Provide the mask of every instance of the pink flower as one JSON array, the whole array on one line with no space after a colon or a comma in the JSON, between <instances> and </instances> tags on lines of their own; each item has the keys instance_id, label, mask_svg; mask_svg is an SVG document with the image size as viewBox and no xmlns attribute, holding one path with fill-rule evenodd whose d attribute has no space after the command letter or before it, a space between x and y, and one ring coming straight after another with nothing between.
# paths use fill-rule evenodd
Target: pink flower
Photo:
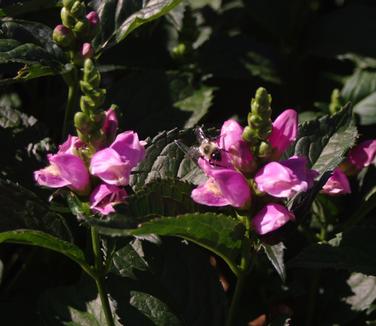
<instances>
[{"instance_id":1,"label":"pink flower","mask_svg":"<svg viewBox=\"0 0 376 326\"><path fill-rule=\"evenodd\" d=\"M112 142L116 134L116 132L118 128L118 121L116 113L114 108L109 108L105 113L105 120L102 129L106 137L109 141L110 142Z\"/></svg>"},{"instance_id":2,"label":"pink flower","mask_svg":"<svg viewBox=\"0 0 376 326\"><path fill-rule=\"evenodd\" d=\"M258 171L255 177L255 181L259 190L275 197L283 198L284 197L289 198L298 193L307 191L313 184L314 178L319 174L315 171L307 168L307 158L294 156L284 161L268 163Z\"/></svg>"},{"instance_id":3,"label":"pink flower","mask_svg":"<svg viewBox=\"0 0 376 326\"><path fill-rule=\"evenodd\" d=\"M228 119L222 126L220 136L218 142L219 148L224 150L223 154L228 167L234 166L233 167L245 173L252 172L254 167L254 163L252 154L248 145L242 138L243 130L239 123L232 119Z\"/></svg>"},{"instance_id":4,"label":"pink flower","mask_svg":"<svg viewBox=\"0 0 376 326\"><path fill-rule=\"evenodd\" d=\"M63 144L59 145L59 149L57 154L68 154L77 155L77 149L84 146L84 144L78 137L69 135L66 141Z\"/></svg>"},{"instance_id":5,"label":"pink flower","mask_svg":"<svg viewBox=\"0 0 376 326\"><path fill-rule=\"evenodd\" d=\"M90 196L90 208L94 211L98 212L104 215L115 212L114 205L124 202L127 197L127 192L124 190L115 186L111 185L103 184L98 185L93 191Z\"/></svg>"},{"instance_id":6,"label":"pink flower","mask_svg":"<svg viewBox=\"0 0 376 326\"><path fill-rule=\"evenodd\" d=\"M34 172L34 178L39 185L54 188L58 188L66 186L75 191L84 193L88 190L89 184L89 174L83 161L77 156L67 153L59 153L55 155L49 155L48 158L50 165L43 169Z\"/></svg>"},{"instance_id":7,"label":"pink flower","mask_svg":"<svg viewBox=\"0 0 376 326\"><path fill-rule=\"evenodd\" d=\"M270 135L268 140L275 151L274 155L277 160L282 154L296 139L298 130L298 116L296 111L292 109L287 109L280 114L273 123L271 135Z\"/></svg>"},{"instance_id":8,"label":"pink flower","mask_svg":"<svg viewBox=\"0 0 376 326\"><path fill-rule=\"evenodd\" d=\"M261 209L252 220L253 227L258 234L263 235L270 232L277 230L291 220L295 220L295 215L283 206L275 203L270 203L272 204L268 204Z\"/></svg>"},{"instance_id":9,"label":"pink flower","mask_svg":"<svg viewBox=\"0 0 376 326\"><path fill-rule=\"evenodd\" d=\"M198 162L200 166L209 177L207 181L193 190L191 196L194 201L198 203L210 206L223 206L230 205L235 207L244 208L250 203L251 197L251 192L247 181L243 175L237 171L233 169L212 166L205 160L200 158Z\"/></svg>"},{"instance_id":10,"label":"pink flower","mask_svg":"<svg viewBox=\"0 0 376 326\"><path fill-rule=\"evenodd\" d=\"M374 140L368 140L361 143L350 150L348 157L349 162L351 163L359 170L363 169L363 168L368 166L374 161L376 154L376 139Z\"/></svg>"},{"instance_id":11,"label":"pink flower","mask_svg":"<svg viewBox=\"0 0 376 326\"><path fill-rule=\"evenodd\" d=\"M84 59L87 59L93 57L94 53L94 50L91 44L87 42L85 43L83 43L81 49L81 54Z\"/></svg>"},{"instance_id":12,"label":"pink flower","mask_svg":"<svg viewBox=\"0 0 376 326\"><path fill-rule=\"evenodd\" d=\"M325 194L334 196L337 195L342 195L351 193L351 190L348 178L347 177L339 168L336 168L321 190L321 192Z\"/></svg>"},{"instance_id":13,"label":"pink flower","mask_svg":"<svg viewBox=\"0 0 376 326\"><path fill-rule=\"evenodd\" d=\"M90 165L90 172L101 179L108 184L115 185L127 185L129 182L130 171L144 158L145 152L144 146L145 142L139 140L138 135L132 131L127 131L118 135L110 147L99 151L92 157Z\"/></svg>"}]
</instances>

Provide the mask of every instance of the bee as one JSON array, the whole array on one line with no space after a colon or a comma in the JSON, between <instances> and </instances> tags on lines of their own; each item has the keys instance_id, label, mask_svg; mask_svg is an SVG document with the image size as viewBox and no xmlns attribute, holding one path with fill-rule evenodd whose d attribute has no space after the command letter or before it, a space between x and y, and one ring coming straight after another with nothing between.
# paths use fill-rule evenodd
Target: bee
<instances>
[{"instance_id":1,"label":"bee","mask_svg":"<svg viewBox=\"0 0 376 326\"><path fill-rule=\"evenodd\" d=\"M175 139L175 143L187 156L195 161L197 161L200 157L205 159L212 165L217 166L221 166L222 157L222 153L223 149L220 149L215 141L207 136L201 127L196 127L194 131L199 146L188 147L180 141L176 140Z\"/></svg>"}]
</instances>

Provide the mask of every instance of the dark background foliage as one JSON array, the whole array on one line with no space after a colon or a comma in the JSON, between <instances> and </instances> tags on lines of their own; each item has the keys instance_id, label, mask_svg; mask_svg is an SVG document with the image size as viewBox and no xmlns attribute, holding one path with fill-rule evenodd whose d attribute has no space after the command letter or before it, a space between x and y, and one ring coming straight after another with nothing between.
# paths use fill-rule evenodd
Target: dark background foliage
<instances>
[{"instance_id":1,"label":"dark background foliage","mask_svg":"<svg viewBox=\"0 0 376 326\"><path fill-rule=\"evenodd\" d=\"M264 86L272 94L274 116L287 107L299 111L301 122L329 113L333 89L339 89L338 103L344 104L349 101L354 105L361 140L375 138L376 106L376 2L369 0L190 0L182 3L167 15L141 27L129 35L126 40L102 53L99 61L103 79L102 84L107 90L107 105L114 103L119 106L121 129L135 129L143 138L155 136L159 131L192 126L197 123L218 127L226 118L235 117L244 123L251 99L258 86ZM356 233L346 236L354 251L346 251L340 246L324 253L314 246L317 234L325 232L325 241L333 238L337 230L335 226L344 222L362 207L364 197L374 185L375 170L371 168L352 180L353 194L342 198L319 197L312 209L311 219L306 219L286 237L287 282L283 284L265 257L261 256L255 261L244 296L239 318L239 325L260 325L264 315L275 325L282 325L287 316L292 316L293 325L374 325L376 318L372 303L376 296L374 250L356 247L365 238ZM61 76L49 76L20 83L3 82L0 91L0 139L2 151L0 166L2 177L18 182L46 199L50 193L35 186L31 173L45 164L47 155L60 141L66 96L66 88ZM135 288L142 292L147 287L141 283L154 284L152 290L188 325L221 325L235 278L219 258L210 265L208 252L194 245L185 245L179 240L169 238L158 247L146 248L147 258L156 263L148 274L142 268ZM46 250L3 244L0 248L0 324L19 325L60 324L55 320L44 319L64 307L64 295L53 295L56 286L71 286L80 279L79 269L70 261ZM1 1L0 5L9 16L43 23L51 27L59 23L59 9L44 0L32 5L33 10L20 9L11 1ZM54 231L73 238L84 248L86 235L73 218L67 218L74 235L64 234L65 226L59 224ZM367 226L369 244L375 241L372 237L375 198L371 193L370 208L364 213L362 224ZM23 65L19 64L0 64L0 79L12 78ZM8 217L16 219L16 207L24 205L15 199L1 202L9 210ZM135 325L149 325L129 305L121 318L131 313ZM359 255L358 248L364 256L364 261L355 262L342 257ZM218 275L231 288L226 292L219 286ZM319 217L322 210L326 212L328 223L322 225ZM51 308L45 305L52 297L60 297ZM10 190L3 185L0 190L3 194ZM34 209L43 216L43 206ZM112 295L117 298L120 294L115 291Z\"/></svg>"}]
</instances>

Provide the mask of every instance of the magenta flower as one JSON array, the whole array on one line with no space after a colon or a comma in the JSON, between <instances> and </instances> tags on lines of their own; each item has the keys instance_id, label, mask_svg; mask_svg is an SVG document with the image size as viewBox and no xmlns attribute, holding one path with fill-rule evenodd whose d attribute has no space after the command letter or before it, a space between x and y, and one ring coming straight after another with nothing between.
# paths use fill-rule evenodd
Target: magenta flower
<instances>
[{"instance_id":1,"label":"magenta flower","mask_svg":"<svg viewBox=\"0 0 376 326\"><path fill-rule=\"evenodd\" d=\"M90 208L94 211L98 212L105 215L115 212L114 205L124 202L127 197L127 192L124 190L115 186L106 184L101 184L95 188L92 192L90 196Z\"/></svg>"},{"instance_id":2,"label":"magenta flower","mask_svg":"<svg viewBox=\"0 0 376 326\"><path fill-rule=\"evenodd\" d=\"M374 161L376 154L376 139L374 140L367 140L363 142L351 149L348 155L348 159L350 163L351 163L359 170L363 169L363 168L368 166Z\"/></svg>"},{"instance_id":3,"label":"magenta flower","mask_svg":"<svg viewBox=\"0 0 376 326\"><path fill-rule=\"evenodd\" d=\"M263 207L255 216L252 220L253 227L258 234L263 235L270 232L277 230L291 220L295 220L295 215L285 207L279 204L274 203L270 203Z\"/></svg>"},{"instance_id":4,"label":"magenta flower","mask_svg":"<svg viewBox=\"0 0 376 326\"><path fill-rule=\"evenodd\" d=\"M243 129L239 123L232 119L228 119L222 126L220 136L218 142L219 148L224 150L223 153L225 164L225 166L230 167L232 166L237 169L245 173L252 172L254 163L252 154L247 143L242 139Z\"/></svg>"},{"instance_id":5,"label":"magenta flower","mask_svg":"<svg viewBox=\"0 0 376 326\"><path fill-rule=\"evenodd\" d=\"M240 208L244 208L249 205L251 198L251 193L250 188L246 179L243 175L234 169L211 166L206 160L200 158L198 162L200 166L209 177L207 181L193 190L191 196L194 201L200 204L211 206L224 206L229 205Z\"/></svg>"},{"instance_id":6,"label":"magenta flower","mask_svg":"<svg viewBox=\"0 0 376 326\"><path fill-rule=\"evenodd\" d=\"M78 149L84 146L84 144L78 137L69 135L66 141L63 144L59 145L59 149L57 154L69 154L76 155L78 154L77 149Z\"/></svg>"},{"instance_id":7,"label":"magenta flower","mask_svg":"<svg viewBox=\"0 0 376 326\"><path fill-rule=\"evenodd\" d=\"M275 197L283 198L281 197L289 198L297 193L306 191L313 186L314 178L319 174L315 171L307 168L307 158L294 156L284 161L268 163L258 171L255 177L255 181L259 190Z\"/></svg>"},{"instance_id":8,"label":"magenta flower","mask_svg":"<svg viewBox=\"0 0 376 326\"><path fill-rule=\"evenodd\" d=\"M88 190L89 184L89 174L83 161L78 157L71 154L59 153L54 155L49 155L48 158L50 165L43 169L34 172L34 178L39 185L54 188L58 188L66 186L75 191L84 193Z\"/></svg>"},{"instance_id":9,"label":"magenta flower","mask_svg":"<svg viewBox=\"0 0 376 326\"><path fill-rule=\"evenodd\" d=\"M298 116L296 111L292 109L287 109L280 114L273 123L272 128L271 134L268 139L275 152L274 156L277 160L282 154L296 139L298 131Z\"/></svg>"},{"instance_id":10,"label":"magenta flower","mask_svg":"<svg viewBox=\"0 0 376 326\"><path fill-rule=\"evenodd\" d=\"M339 168L336 168L332 173L332 174L323 187L321 191L321 193L334 196L337 195L342 195L351 193L351 189L348 178L347 177Z\"/></svg>"},{"instance_id":11,"label":"magenta flower","mask_svg":"<svg viewBox=\"0 0 376 326\"><path fill-rule=\"evenodd\" d=\"M118 121L116 113L114 108L109 108L105 113L105 120L102 129L106 137L109 142L112 142L116 134L116 132L118 128Z\"/></svg>"},{"instance_id":12,"label":"magenta flower","mask_svg":"<svg viewBox=\"0 0 376 326\"><path fill-rule=\"evenodd\" d=\"M85 59L92 58L94 54L94 50L91 44L91 43L86 42L82 44L80 51L82 58Z\"/></svg>"},{"instance_id":13,"label":"magenta flower","mask_svg":"<svg viewBox=\"0 0 376 326\"><path fill-rule=\"evenodd\" d=\"M89 12L86 16L86 17L91 25L92 27L96 27L99 23L99 18L98 14L94 11Z\"/></svg>"},{"instance_id":14,"label":"magenta flower","mask_svg":"<svg viewBox=\"0 0 376 326\"><path fill-rule=\"evenodd\" d=\"M128 185L131 170L144 158L145 152L144 146L145 142L139 140L137 133L129 130L118 135L110 147L99 151L92 157L90 165L90 172L101 179L108 184L115 185Z\"/></svg>"}]
</instances>

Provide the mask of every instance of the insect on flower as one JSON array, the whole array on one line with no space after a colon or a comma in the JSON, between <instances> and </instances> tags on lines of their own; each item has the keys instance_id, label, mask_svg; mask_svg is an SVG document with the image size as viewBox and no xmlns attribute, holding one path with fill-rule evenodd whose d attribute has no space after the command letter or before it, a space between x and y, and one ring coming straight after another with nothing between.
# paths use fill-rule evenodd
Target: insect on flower
<instances>
[{"instance_id":1,"label":"insect on flower","mask_svg":"<svg viewBox=\"0 0 376 326\"><path fill-rule=\"evenodd\" d=\"M187 146L179 140L175 140L175 143L178 147L181 150L191 159L196 162L200 157L207 160L211 165L216 166L222 166L223 153L224 149L219 148L217 141L214 137L214 139L206 135L202 127L195 127L194 132L199 146L195 146L189 147Z\"/></svg>"}]
</instances>

